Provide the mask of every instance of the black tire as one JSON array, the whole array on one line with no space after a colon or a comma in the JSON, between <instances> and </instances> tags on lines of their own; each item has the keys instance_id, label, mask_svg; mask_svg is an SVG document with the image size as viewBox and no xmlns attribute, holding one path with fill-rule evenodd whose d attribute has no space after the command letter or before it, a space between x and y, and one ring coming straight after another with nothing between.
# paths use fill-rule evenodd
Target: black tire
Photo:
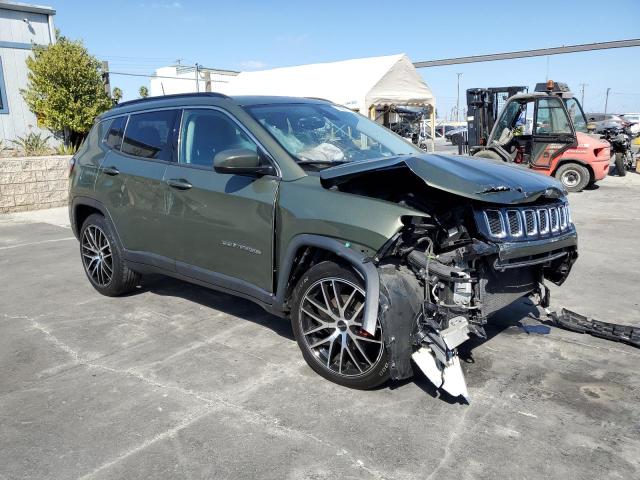
<instances>
[{"instance_id":1,"label":"black tire","mask_svg":"<svg viewBox=\"0 0 640 480\"><path fill-rule=\"evenodd\" d=\"M626 175L625 160L625 155L619 152L615 154L615 164L618 175L622 177Z\"/></svg>"},{"instance_id":2,"label":"black tire","mask_svg":"<svg viewBox=\"0 0 640 480\"><path fill-rule=\"evenodd\" d=\"M589 171L585 166L572 162L570 163L566 163L560 166L556 171L554 175L556 179L558 179L569 192L580 192L589 184L591 177Z\"/></svg>"},{"instance_id":3,"label":"black tire","mask_svg":"<svg viewBox=\"0 0 640 480\"><path fill-rule=\"evenodd\" d=\"M119 296L133 291L140 282L140 274L132 270L124 263L122 253L115 238L110 224L101 214L92 214L83 223L80 233L80 255L84 270L92 286L100 293L106 296ZM102 246L99 250L103 253L103 257L97 259L95 244ZM102 275L94 273L100 268L99 262L105 266L101 269ZM105 236L103 240L96 240L101 234ZM103 252L109 252L109 257Z\"/></svg>"},{"instance_id":4,"label":"black tire","mask_svg":"<svg viewBox=\"0 0 640 480\"><path fill-rule=\"evenodd\" d=\"M480 150L473 155L475 157L484 158L503 161L499 154L491 150L482 149L484 150Z\"/></svg>"},{"instance_id":5,"label":"black tire","mask_svg":"<svg viewBox=\"0 0 640 480\"><path fill-rule=\"evenodd\" d=\"M340 319L332 325L333 320L314 305L308 298L313 298L314 292L322 292L323 282L337 281L339 291L337 296L343 304L345 316L339 311L334 300L330 298L332 292L328 292L329 300L324 302L324 306L329 305L332 314L348 317L360 308L365 294L362 280L350 269L330 261L326 261L313 266L301 277L292 294L291 317L293 332L306 362L316 373L333 382L353 389L372 389L384 383L389 379L388 359L380 325L376 326L376 335L363 342L366 333L354 325L340 325ZM337 335L335 339L338 346L334 348L334 342L322 344L314 350L311 346L326 336ZM329 325L325 328L310 315L311 311ZM352 316L357 320L362 318L363 307L358 314ZM322 329L317 334L310 334L314 327ZM349 296L351 285L356 293Z\"/></svg>"}]
</instances>

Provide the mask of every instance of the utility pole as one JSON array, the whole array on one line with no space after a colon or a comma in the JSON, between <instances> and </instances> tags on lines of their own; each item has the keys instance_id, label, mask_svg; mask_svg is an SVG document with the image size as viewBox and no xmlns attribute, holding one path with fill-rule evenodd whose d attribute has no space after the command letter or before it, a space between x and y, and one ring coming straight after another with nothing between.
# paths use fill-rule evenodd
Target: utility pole
<instances>
[{"instance_id":1,"label":"utility pole","mask_svg":"<svg viewBox=\"0 0 640 480\"><path fill-rule=\"evenodd\" d=\"M589 85L585 83L582 83L580 84L581 88L581 103L580 101L583 111L584 109L584 99L585 87Z\"/></svg>"},{"instance_id":2,"label":"utility pole","mask_svg":"<svg viewBox=\"0 0 640 480\"><path fill-rule=\"evenodd\" d=\"M456 113L456 121L458 124L459 120L459 110L460 90L460 78L462 75L462 73L456 73L457 77L457 94Z\"/></svg>"},{"instance_id":3,"label":"utility pole","mask_svg":"<svg viewBox=\"0 0 640 480\"><path fill-rule=\"evenodd\" d=\"M197 62L195 65L195 72L196 88L196 92L198 92L200 91L199 82L199 68L200 66Z\"/></svg>"},{"instance_id":4,"label":"utility pole","mask_svg":"<svg viewBox=\"0 0 640 480\"><path fill-rule=\"evenodd\" d=\"M608 99L611 88L607 88L606 93L605 105L604 110L604 115L608 114L607 113L608 103Z\"/></svg>"},{"instance_id":5,"label":"utility pole","mask_svg":"<svg viewBox=\"0 0 640 480\"><path fill-rule=\"evenodd\" d=\"M109 62L107 61L103 61L102 64L102 77L104 85L105 91L110 98L112 94L110 84L109 67Z\"/></svg>"}]
</instances>

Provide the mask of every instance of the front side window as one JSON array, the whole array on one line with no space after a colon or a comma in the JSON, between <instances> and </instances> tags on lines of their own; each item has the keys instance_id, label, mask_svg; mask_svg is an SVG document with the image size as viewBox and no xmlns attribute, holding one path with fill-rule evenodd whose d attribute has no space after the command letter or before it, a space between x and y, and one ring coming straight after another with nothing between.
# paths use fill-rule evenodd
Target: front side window
<instances>
[{"instance_id":1,"label":"front side window","mask_svg":"<svg viewBox=\"0 0 640 480\"><path fill-rule=\"evenodd\" d=\"M572 133L570 121L560 99L558 98L546 98L538 100L537 116L535 128L535 134L540 135L563 134Z\"/></svg>"},{"instance_id":2,"label":"front side window","mask_svg":"<svg viewBox=\"0 0 640 480\"><path fill-rule=\"evenodd\" d=\"M103 140L104 144L108 147L115 150L120 150L124 133L125 125L126 127L127 116L121 116L123 117L118 117L112 120L106 135Z\"/></svg>"},{"instance_id":3,"label":"front side window","mask_svg":"<svg viewBox=\"0 0 640 480\"><path fill-rule=\"evenodd\" d=\"M580 105L575 98L570 98L565 101L565 105L571 119L573 123L574 129L579 132L587 133L587 123L584 114Z\"/></svg>"},{"instance_id":4,"label":"front side window","mask_svg":"<svg viewBox=\"0 0 640 480\"><path fill-rule=\"evenodd\" d=\"M178 111L176 110L163 110L138 114L132 114L127 125L122 145L121 151L127 154L144 158L168 161L172 161L172 135Z\"/></svg>"},{"instance_id":5,"label":"front side window","mask_svg":"<svg viewBox=\"0 0 640 480\"><path fill-rule=\"evenodd\" d=\"M223 113L215 110L203 109L184 110L181 131L181 138L179 162L185 164L212 168L215 155L223 151L231 149L249 149L257 152L257 145L240 129L236 123Z\"/></svg>"},{"instance_id":6,"label":"front side window","mask_svg":"<svg viewBox=\"0 0 640 480\"><path fill-rule=\"evenodd\" d=\"M346 108L330 104L310 104L283 104L259 105L246 108L249 112L296 160L300 164L310 164L317 167L346 162L401 155L422 153L418 149L380 125Z\"/></svg>"}]
</instances>

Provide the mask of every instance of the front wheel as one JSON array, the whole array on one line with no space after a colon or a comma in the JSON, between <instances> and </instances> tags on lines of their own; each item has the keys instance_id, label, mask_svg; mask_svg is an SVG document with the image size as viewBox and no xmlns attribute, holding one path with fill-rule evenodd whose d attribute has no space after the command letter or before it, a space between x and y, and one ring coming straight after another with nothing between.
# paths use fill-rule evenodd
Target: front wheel
<instances>
[{"instance_id":1,"label":"front wheel","mask_svg":"<svg viewBox=\"0 0 640 480\"><path fill-rule=\"evenodd\" d=\"M617 172L619 176L625 176L626 174L625 161L625 155L622 153L616 153L615 156L615 164Z\"/></svg>"},{"instance_id":2,"label":"front wheel","mask_svg":"<svg viewBox=\"0 0 640 480\"><path fill-rule=\"evenodd\" d=\"M314 371L332 382L352 388L361 389L375 388L389 379L387 355L383 340L383 334L380 324L376 324L375 335L370 334L362 329L366 293L361 280L349 269L328 260L314 266L303 275L293 292L291 317L294 334L306 362Z\"/></svg>"},{"instance_id":3,"label":"front wheel","mask_svg":"<svg viewBox=\"0 0 640 480\"><path fill-rule=\"evenodd\" d=\"M582 165L575 163L567 163L560 166L555 173L556 180L557 178L569 192L580 192L589 184L590 178L589 170Z\"/></svg>"}]
</instances>

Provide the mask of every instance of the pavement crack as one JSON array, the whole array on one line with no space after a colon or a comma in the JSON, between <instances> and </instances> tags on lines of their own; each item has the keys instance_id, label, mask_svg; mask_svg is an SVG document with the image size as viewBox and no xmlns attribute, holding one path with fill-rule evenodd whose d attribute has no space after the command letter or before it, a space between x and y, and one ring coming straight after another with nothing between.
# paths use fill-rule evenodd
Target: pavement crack
<instances>
[{"instance_id":1,"label":"pavement crack","mask_svg":"<svg viewBox=\"0 0 640 480\"><path fill-rule=\"evenodd\" d=\"M82 354L65 343L57 337L46 327L33 318L25 316L11 318L28 320L35 329L43 333L46 339L71 357L74 364L83 365L89 368L103 370L114 374L123 375L135 378L153 387L171 390L183 395L192 397L197 399L205 404L205 412L197 415L192 414L177 425L166 431L153 437L80 478L84 480L91 478L97 473L114 465L132 455L163 439L172 437L176 433L195 422L210 412L212 408L221 405L239 411L250 419L244 420L285 432L290 435L306 438L332 450L349 459L354 467L362 470L378 480L383 480L391 477L367 465L353 453L327 440L305 431L283 425L278 417L250 409L225 399L217 395L206 396L196 391L178 386L163 383L148 377L133 369L122 369L111 367L84 359Z\"/></svg>"},{"instance_id":2,"label":"pavement crack","mask_svg":"<svg viewBox=\"0 0 640 480\"><path fill-rule=\"evenodd\" d=\"M197 410L189 415L178 424L171 428L148 439L115 458L101 465L90 472L78 478L78 480L88 480L94 477L99 473L117 464L131 456L147 448L160 441L174 437L179 432L211 413L210 408L205 408Z\"/></svg>"}]
</instances>

